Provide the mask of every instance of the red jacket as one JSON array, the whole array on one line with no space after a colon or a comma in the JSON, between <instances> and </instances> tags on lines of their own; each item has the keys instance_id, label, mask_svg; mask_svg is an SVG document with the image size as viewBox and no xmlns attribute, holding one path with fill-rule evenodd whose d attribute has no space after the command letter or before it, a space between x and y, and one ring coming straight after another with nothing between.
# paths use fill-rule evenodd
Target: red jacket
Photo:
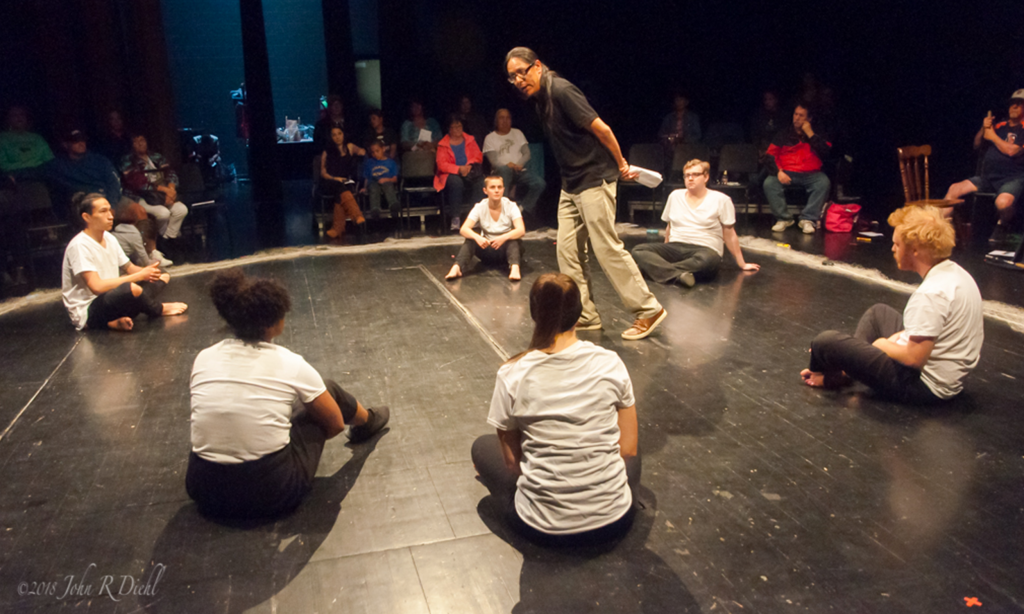
<instances>
[{"instance_id":1,"label":"red jacket","mask_svg":"<svg viewBox=\"0 0 1024 614\"><path fill-rule=\"evenodd\" d=\"M438 192L444 189L448 174L458 173L458 166L455 161L455 156L450 144L449 136L445 135L438 144L436 155L436 166L434 182L434 187ZM463 135L467 164L482 164L483 156L473 136L467 133Z\"/></svg>"}]
</instances>

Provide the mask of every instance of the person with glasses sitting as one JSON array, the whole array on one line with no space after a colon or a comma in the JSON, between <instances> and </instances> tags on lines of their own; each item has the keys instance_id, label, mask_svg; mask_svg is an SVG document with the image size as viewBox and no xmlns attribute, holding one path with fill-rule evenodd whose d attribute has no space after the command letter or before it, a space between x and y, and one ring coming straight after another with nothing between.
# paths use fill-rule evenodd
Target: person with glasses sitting
<instances>
[{"instance_id":1,"label":"person with glasses sitting","mask_svg":"<svg viewBox=\"0 0 1024 614\"><path fill-rule=\"evenodd\" d=\"M686 189L673 191L669 196L661 219L668 223L664 243L647 243L636 246L631 253L641 270L650 278L660 283L679 283L686 287L693 287L698 279L712 278L716 273L723 256L723 246L728 248L742 271L757 272L760 265L745 262L735 230L735 211L731 199L723 193L707 189L710 163L695 158L684 165L684 175Z\"/></svg>"}]
</instances>

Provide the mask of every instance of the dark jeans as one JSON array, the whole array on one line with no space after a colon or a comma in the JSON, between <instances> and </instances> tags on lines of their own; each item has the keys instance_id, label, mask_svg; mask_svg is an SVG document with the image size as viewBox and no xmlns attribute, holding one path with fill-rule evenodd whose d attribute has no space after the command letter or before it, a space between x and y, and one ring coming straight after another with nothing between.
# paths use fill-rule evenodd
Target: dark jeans
<instances>
[{"instance_id":1,"label":"dark jeans","mask_svg":"<svg viewBox=\"0 0 1024 614\"><path fill-rule=\"evenodd\" d=\"M367 192L369 199L370 213L381 211L381 195L383 195L389 206L392 217L397 217L400 212L400 205L397 193L397 183L379 183L375 181L370 181L367 185Z\"/></svg>"},{"instance_id":2,"label":"dark jeans","mask_svg":"<svg viewBox=\"0 0 1024 614\"><path fill-rule=\"evenodd\" d=\"M98 330L106 330L109 322L124 317L134 318L140 313L146 313L151 319L162 316L164 304L156 299L166 285L163 281L158 280L138 284L142 289L140 296L135 297L131 290L131 283L124 283L114 289L99 295L89 306L87 322L87 328Z\"/></svg>"},{"instance_id":3,"label":"dark jeans","mask_svg":"<svg viewBox=\"0 0 1024 614\"><path fill-rule=\"evenodd\" d=\"M877 303L864 313L853 336L833 331L822 332L811 343L810 371L824 373L826 386L830 386L837 382L843 371L851 378L867 385L885 397L909 404L932 404L940 401L921 379L921 372L896 361L871 344L879 338L889 337L903 329L902 314L887 305Z\"/></svg>"},{"instance_id":4,"label":"dark jeans","mask_svg":"<svg viewBox=\"0 0 1024 614\"><path fill-rule=\"evenodd\" d=\"M257 459L236 464L222 464L203 459L191 451L186 476L186 490L203 515L224 518L267 518L293 511L310 490L326 439L326 432L303 411L293 417L289 444L280 450ZM357 411L357 400L333 381L324 379L327 391L339 405L345 422L350 423Z\"/></svg>"},{"instance_id":5,"label":"dark jeans","mask_svg":"<svg viewBox=\"0 0 1024 614\"><path fill-rule=\"evenodd\" d=\"M467 270L474 255L486 263L494 265L501 265L507 262L509 266L520 264L523 247L521 239L517 239L504 242L500 248L496 250L490 247L483 249L472 239L466 239L456 258L456 262L463 273Z\"/></svg>"},{"instance_id":6,"label":"dark jeans","mask_svg":"<svg viewBox=\"0 0 1024 614\"><path fill-rule=\"evenodd\" d=\"M696 278L705 280L714 276L722 259L718 253L708 247L675 242L668 243L645 243L637 245L631 253L640 270L653 280L662 283L670 283L678 279L683 272L693 273Z\"/></svg>"},{"instance_id":7,"label":"dark jeans","mask_svg":"<svg viewBox=\"0 0 1024 614\"><path fill-rule=\"evenodd\" d=\"M471 458L482 482L499 503L511 528L531 541L545 546L558 547L568 547L597 545L618 539L625 535L632 525L641 473L641 460L640 455L624 459L627 478L633 496L634 506L620 518L602 527L580 533L565 535L554 535L545 533L526 524L518 515L515 508L514 499L517 487L518 475L509 470L505 464L497 435L492 434L478 437L472 447Z\"/></svg>"},{"instance_id":8,"label":"dark jeans","mask_svg":"<svg viewBox=\"0 0 1024 614\"><path fill-rule=\"evenodd\" d=\"M471 202L477 202L484 197L483 191L484 182L479 172L470 172L467 179L456 173L448 174L444 188L445 206L445 214L449 217L459 217L465 202L466 191L468 190Z\"/></svg>"},{"instance_id":9,"label":"dark jeans","mask_svg":"<svg viewBox=\"0 0 1024 614\"><path fill-rule=\"evenodd\" d=\"M517 172L507 166L499 166L492 171L503 178L506 194L511 194L514 186L519 185L523 194L516 194L517 204L521 205L525 212L533 213L536 207L537 201L547 186L544 179L527 170Z\"/></svg>"}]
</instances>

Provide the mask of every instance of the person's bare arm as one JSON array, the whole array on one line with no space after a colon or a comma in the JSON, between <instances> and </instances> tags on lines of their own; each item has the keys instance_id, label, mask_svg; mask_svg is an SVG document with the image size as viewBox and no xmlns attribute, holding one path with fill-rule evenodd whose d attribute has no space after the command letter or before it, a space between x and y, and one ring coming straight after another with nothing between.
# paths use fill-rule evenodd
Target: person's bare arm
<instances>
[{"instance_id":1,"label":"person's bare arm","mask_svg":"<svg viewBox=\"0 0 1024 614\"><path fill-rule=\"evenodd\" d=\"M740 269L746 271L759 271L760 265L752 263L748 263L744 260L739 243L737 234L733 226L723 225L723 237L725 245L734 258Z\"/></svg>"},{"instance_id":2,"label":"person's bare arm","mask_svg":"<svg viewBox=\"0 0 1024 614\"><path fill-rule=\"evenodd\" d=\"M365 156L366 154L366 150L358 146L353 143L349 143L349 151L350 155Z\"/></svg>"},{"instance_id":3,"label":"person's bare arm","mask_svg":"<svg viewBox=\"0 0 1024 614\"><path fill-rule=\"evenodd\" d=\"M910 336L906 345L900 345L896 341L902 333L897 333L889 338L878 338L872 345L882 351L892 359L906 366L920 370L927 362L934 348L935 338Z\"/></svg>"},{"instance_id":4,"label":"person's bare arm","mask_svg":"<svg viewBox=\"0 0 1024 614\"><path fill-rule=\"evenodd\" d=\"M993 119L991 111L989 111L984 119L981 127L975 137L973 143L974 150L980 148L985 138L985 132L992 127Z\"/></svg>"},{"instance_id":5,"label":"person's bare arm","mask_svg":"<svg viewBox=\"0 0 1024 614\"><path fill-rule=\"evenodd\" d=\"M619 439L620 455L624 458L636 456L638 448L638 424L635 404L631 406L617 411L617 420L620 433Z\"/></svg>"},{"instance_id":6,"label":"person's bare arm","mask_svg":"<svg viewBox=\"0 0 1024 614\"><path fill-rule=\"evenodd\" d=\"M491 245L491 242L474 230L477 222L468 216L460 228L460 235L468 239L474 240L479 245L481 249L485 249Z\"/></svg>"},{"instance_id":7,"label":"person's bare arm","mask_svg":"<svg viewBox=\"0 0 1024 614\"><path fill-rule=\"evenodd\" d=\"M520 462L522 457L521 438L521 434L519 430L507 431L497 429L497 434L502 454L506 467L516 475L521 474Z\"/></svg>"},{"instance_id":8,"label":"person's bare arm","mask_svg":"<svg viewBox=\"0 0 1024 614\"><path fill-rule=\"evenodd\" d=\"M320 174L321 178L327 180L331 180L336 179L327 172L326 167L326 161L327 153L323 152L321 155L321 167Z\"/></svg>"},{"instance_id":9,"label":"person's bare arm","mask_svg":"<svg viewBox=\"0 0 1024 614\"><path fill-rule=\"evenodd\" d=\"M513 229L491 241L491 247L498 249L507 241L518 239L525 235L525 227L522 217L513 220Z\"/></svg>"},{"instance_id":10,"label":"person's bare arm","mask_svg":"<svg viewBox=\"0 0 1024 614\"><path fill-rule=\"evenodd\" d=\"M612 155L623 179L632 180L639 176L639 172L631 172L627 162L622 155L620 147L616 138L610 127L598 117L594 119L590 126L591 131L601 143Z\"/></svg>"},{"instance_id":11,"label":"person's bare arm","mask_svg":"<svg viewBox=\"0 0 1024 614\"><path fill-rule=\"evenodd\" d=\"M83 280L93 293L99 295L110 291L125 283L152 281L158 280L162 274L158 267L160 263L153 263L146 267L139 267L130 263L125 267L128 274L112 279L102 279L96 271L86 271L81 274Z\"/></svg>"},{"instance_id":12,"label":"person's bare arm","mask_svg":"<svg viewBox=\"0 0 1024 614\"><path fill-rule=\"evenodd\" d=\"M342 432L346 426L339 406L333 397L325 390L310 403L306 405L307 410L311 419L325 430L327 439L333 438Z\"/></svg>"}]
</instances>

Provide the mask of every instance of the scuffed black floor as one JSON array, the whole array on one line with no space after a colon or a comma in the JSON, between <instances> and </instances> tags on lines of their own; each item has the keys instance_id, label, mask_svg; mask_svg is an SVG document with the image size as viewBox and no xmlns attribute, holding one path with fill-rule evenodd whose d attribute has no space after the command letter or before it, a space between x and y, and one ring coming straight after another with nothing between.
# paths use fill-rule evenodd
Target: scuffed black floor
<instances>
[{"instance_id":1,"label":"scuffed black floor","mask_svg":"<svg viewBox=\"0 0 1024 614\"><path fill-rule=\"evenodd\" d=\"M293 516L262 526L222 526L199 517L183 489L189 440L188 376L195 353L227 335L204 292L211 273L175 279L165 297L190 303L187 317L144 322L132 334L74 333L60 304L37 306L0 317L0 428L16 422L0 441L0 611L7 612L793 612L955 612L977 597L981 612L1024 611L1024 447L1019 410L1024 369L1022 335L988 320L982 361L962 398L941 411L914 411L875 399L863 389L834 394L804 388L798 380L810 338L824 328L852 330L862 311L877 301L903 308L907 295L751 254L764 268L756 276L725 269L715 282L690 289L653 285L670 316L651 340L627 343L618 336L631 320L600 273L593 288L607 330L579 335L620 353L630 371L637 396L644 469L641 513L631 535L610 551L550 552L506 534L468 460L471 441L490 430L484 421L501 352L518 353L529 340L528 289L539 273L557 268L551 242L529 242L523 283L512 284L499 271L480 268L446 288L490 334L497 348L476 329L436 285L450 265L454 246L368 255L327 256L252 265L248 272L278 278L290 288L294 306L281 344L302 354L325 375L337 379L365 404L387 403L392 409L391 430L370 444L348 447L341 438L328 444L313 494ZM1012 299L1021 278L1000 270L1006 292ZM882 268L888 243L858 246L873 249Z\"/></svg>"}]
</instances>

